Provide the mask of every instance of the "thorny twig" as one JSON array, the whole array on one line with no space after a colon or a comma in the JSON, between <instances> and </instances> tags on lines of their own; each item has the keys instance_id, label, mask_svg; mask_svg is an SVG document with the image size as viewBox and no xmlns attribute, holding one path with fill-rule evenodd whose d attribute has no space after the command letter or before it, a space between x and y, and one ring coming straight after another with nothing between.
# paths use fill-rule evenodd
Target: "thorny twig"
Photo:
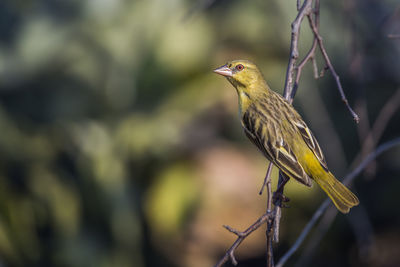
<instances>
[{"instance_id":1,"label":"thorny twig","mask_svg":"<svg viewBox=\"0 0 400 267\"><path fill-rule=\"evenodd\" d=\"M310 221L306 225L297 239L293 245L281 258L275 267L280 267L284 265L284 264L294 253L299 247L302 243L312 228L330 205L331 201L327 198L320 206L314 214ZM379 146L376 150L371 153L350 173L343 179L343 184L347 185L351 183L368 165L372 161L384 152L396 146L400 146L400 137L395 139L387 142Z\"/></svg>"}]
</instances>

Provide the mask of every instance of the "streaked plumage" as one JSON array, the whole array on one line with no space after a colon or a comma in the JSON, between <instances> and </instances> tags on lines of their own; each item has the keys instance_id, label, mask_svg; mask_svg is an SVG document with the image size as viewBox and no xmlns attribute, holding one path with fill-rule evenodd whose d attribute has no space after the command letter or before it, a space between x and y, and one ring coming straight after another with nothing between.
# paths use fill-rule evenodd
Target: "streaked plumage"
<instances>
[{"instance_id":1,"label":"streaked plumage","mask_svg":"<svg viewBox=\"0 0 400 267\"><path fill-rule=\"evenodd\" d=\"M301 183L308 186L312 185L311 178L316 181L332 200L336 207L343 213L347 213L351 207L358 205L359 201L355 195L336 179L328 169L324 156L315 137L295 109L280 95L270 89L259 70L253 63L243 60L236 60L228 63L214 71L219 74L225 76L236 89L239 97L239 112L242 125L247 136L261 151L265 157L269 160L290 178L294 178Z\"/></svg>"}]
</instances>

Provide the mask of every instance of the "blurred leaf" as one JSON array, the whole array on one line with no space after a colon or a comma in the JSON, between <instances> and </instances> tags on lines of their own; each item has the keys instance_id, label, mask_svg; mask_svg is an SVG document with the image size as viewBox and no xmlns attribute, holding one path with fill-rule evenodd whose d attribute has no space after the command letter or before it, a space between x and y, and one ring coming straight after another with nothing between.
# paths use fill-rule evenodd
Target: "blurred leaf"
<instances>
[{"instance_id":1,"label":"blurred leaf","mask_svg":"<svg viewBox=\"0 0 400 267\"><path fill-rule=\"evenodd\" d=\"M193 208L199 195L199 189L194 177L194 170L185 164L178 163L162 171L152 187L151 187L146 195L145 209L148 217L148 220L155 235L160 235L166 237L172 236L182 229L189 213Z\"/></svg>"}]
</instances>

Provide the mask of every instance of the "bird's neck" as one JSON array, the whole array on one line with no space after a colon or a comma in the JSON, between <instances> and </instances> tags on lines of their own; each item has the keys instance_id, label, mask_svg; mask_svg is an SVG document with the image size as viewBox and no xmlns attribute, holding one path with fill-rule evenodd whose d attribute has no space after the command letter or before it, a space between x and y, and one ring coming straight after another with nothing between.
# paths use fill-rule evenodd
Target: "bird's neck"
<instances>
[{"instance_id":1,"label":"bird's neck","mask_svg":"<svg viewBox=\"0 0 400 267\"><path fill-rule=\"evenodd\" d=\"M254 83L248 86L235 86L236 90L238 94L239 106L239 115L242 116L247 110L251 104L256 103L261 100L267 98L272 94L271 90L264 80L263 81L258 83Z\"/></svg>"}]
</instances>

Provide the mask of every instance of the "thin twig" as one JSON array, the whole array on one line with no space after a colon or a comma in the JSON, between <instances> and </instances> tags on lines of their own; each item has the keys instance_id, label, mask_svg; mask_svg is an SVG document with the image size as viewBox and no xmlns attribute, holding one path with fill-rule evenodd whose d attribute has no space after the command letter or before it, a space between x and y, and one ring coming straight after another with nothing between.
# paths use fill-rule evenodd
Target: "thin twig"
<instances>
[{"instance_id":1,"label":"thin twig","mask_svg":"<svg viewBox=\"0 0 400 267\"><path fill-rule=\"evenodd\" d=\"M295 94L293 86L293 80L295 69L296 62L299 54L298 49L298 43L300 30L300 26L305 16L309 14L312 10L312 0L304 0L304 1L295 19L291 25L292 30L291 37L290 56L286 74L286 78L284 87L283 96L289 101L293 98L290 96Z\"/></svg>"},{"instance_id":2,"label":"thin twig","mask_svg":"<svg viewBox=\"0 0 400 267\"><path fill-rule=\"evenodd\" d=\"M318 69L315 58L315 52L318 42L317 43L317 39L314 35L313 43L310 49L307 53L306 55L298 65L296 68L296 77L293 92L291 93L295 93L297 91L301 74L304 67L309 60L311 60L313 64L314 78L317 79L319 78ZM314 20L317 27L318 27L319 23L319 0L315 0L315 6L313 10L314 16ZM312 19L311 13L306 15L309 21L310 24ZM292 95L292 99L294 95L295 94Z\"/></svg>"},{"instance_id":3,"label":"thin twig","mask_svg":"<svg viewBox=\"0 0 400 267\"><path fill-rule=\"evenodd\" d=\"M272 229L273 223L270 219L267 224L266 239L267 237L266 244L266 257L267 267L273 267L273 262L272 233ZM267 199L267 206L266 213L270 213L272 208L272 199L271 178L271 173L273 165L270 161L267 171L265 179L265 182L268 194Z\"/></svg>"},{"instance_id":4,"label":"thin twig","mask_svg":"<svg viewBox=\"0 0 400 267\"><path fill-rule=\"evenodd\" d=\"M317 46L317 40L315 37L312 46L306 55L296 68L297 72L296 73L296 77L295 81L294 88L293 92L296 92L298 88L300 79L302 72L303 69L306 63L310 60L312 60L313 63L314 77L315 78L317 79L319 77L318 73L318 69L316 65L315 55L315 51Z\"/></svg>"},{"instance_id":5,"label":"thin twig","mask_svg":"<svg viewBox=\"0 0 400 267\"><path fill-rule=\"evenodd\" d=\"M312 7L312 0L304 0L304 1L300 8L300 1L297 1L297 9L299 10L298 14L295 19L291 25L292 30L291 37L290 56L287 69L284 89L283 96L291 103L293 99L296 92L296 87L292 86L294 74L295 70L299 71L296 66L296 62L298 58L298 44L300 29L301 24L305 16L311 15ZM272 258L273 258L271 249L268 247L272 246L272 239L277 243L279 239L279 230L281 214L281 201L278 199L274 204L274 213L275 215L273 221L271 221L267 228L267 266L272 266ZM282 194L285 181L281 178L283 177L280 171L278 186L281 189Z\"/></svg>"},{"instance_id":6,"label":"thin twig","mask_svg":"<svg viewBox=\"0 0 400 267\"><path fill-rule=\"evenodd\" d=\"M267 172L265 177L264 180L263 184L259 192L259 195L262 195L264 189L267 185L267 184L270 180L271 170L272 172L272 167L273 165L271 161L268 166ZM271 208L272 207L267 208L267 210ZM268 193L268 188L267 191ZM269 203L268 201L267 203Z\"/></svg>"},{"instance_id":7,"label":"thin twig","mask_svg":"<svg viewBox=\"0 0 400 267\"><path fill-rule=\"evenodd\" d=\"M268 238L268 231L269 227L272 223L274 216L275 211L271 211L272 206L271 175L273 165L270 161L266 174L263 185L259 193L261 195L265 186L267 189L267 209L265 214L263 215L254 223L243 232L241 232L229 226L225 225L224 224L224 228L238 236L238 237L231 247L229 248L225 254L215 266L216 267L220 267L230 259L233 265L237 265L237 261L234 255L234 253L238 247L246 237L259 228L263 224L267 222L267 266L272 267L273 258L272 251L272 238Z\"/></svg>"},{"instance_id":8,"label":"thin twig","mask_svg":"<svg viewBox=\"0 0 400 267\"><path fill-rule=\"evenodd\" d=\"M273 251L272 244L274 232L274 217L276 216L273 216L269 221L268 219L266 235L267 236L266 255L266 259L267 267L274 267L273 255Z\"/></svg>"},{"instance_id":9,"label":"thin twig","mask_svg":"<svg viewBox=\"0 0 400 267\"><path fill-rule=\"evenodd\" d=\"M234 253L237 248L246 237L256 230L262 225L269 220L271 220L274 216L273 212L267 212L259 218L249 227L245 230L246 231L241 232L228 226L224 226L227 230L233 233L239 237L236 240L233 244L225 254L224 257L213 267L220 267L230 259L231 259L233 265L237 265L237 261L235 258Z\"/></svg>"},{"instance_id":10,"label":"thin twig","mask_svg":"<svg viewBox=\"0 0 400 267\"><path fill-rule=\"evenodd\" d=\"M293 87L293 80L295 71L299 71L298 67L296 67L296 62L299 56L298 45L301 24L305 16L310 16L312 9L313 0L304 0L304 1L300 8L300 1L297 1L297 5L298 13L295 19L291 25L292 30L291 34L291 38L290 55L287 69L283 95L291 104L292 102L297 90L297 83ZM271 244L271 237L276 242L280 241L279 240L279 234L281 214L282 200L277 199L274 205L274 219L269 226L267 230L267 245ZM276 192L283 195L284 186L288 180L283 178L285 176L281 171L279 174L278 188ZM269 263L272 259L270 250L267 248L267 266L273 266ZM314 53L315 48L311 48L312 54ZM296 76L296 80L297 82L300 76ZM300 67L300 73L301 75L301 69L304 67ZM308 59L305 60L304 63L308 61ZM270 236L273 232L273 237Z\"/></svg>"},{"instance_id":11,"label":"thin twig","mask_svg":"<svg viewBox=\"0 0 400 267\"><path fill-rule=\"evenodd\" d=\"M312 0L304 0L304 1L300 8L300 1L297 1L297 8L299 12L294 20L291 25L292 30L291 32L291 36L290 55L287 69L285 82L283 94L284 98L290 103L292 102L297 90L297 86L293 86L293 79L296 69L298 73L298 69L296 66L296 62L299 56L298 45L301 24L305 16L309 16L312 11ZM275 216L273 223L273 227L274 231L273 240L278 243L279 239L279 230L281 214L281 200L278 199L274 204L275 206L274 210ZM280 171L279 176L278 188L281 188L281 192L283 193L284 185L287 181L282 180L283 175ZM267 235L267 245L270 240L268 240L268 232ZM296 80L298 79L296 76Z\"/></svg>"},{"instance_id":12,"label":"thin twig","mask_svg":"<svg viewBox=\"0 0 400 267\"><path fill-rule=\"evenodd\" d=\"M294 244L281 258L276 266L276 267L280 267L284 265L286 261L290 258L303 242L305 238L321 216L325 211L331 202L329 199L326 199L320 206L314 214L313 216L304 228ZM381 145L374 151L367 156L352 172L347 175L343 181L343 184L347 185L353 181L363 170L372 161L384 152L396 146L400 145L400 137L395 139L387 142Z\"/></svg>"},{"instance_id":13,"label":"thin twig","mask_svg":"<svg viewBox=\"0 0 400 267\"><path fill-rule=\"evenodd\" d=\"M288 178L284 173L280 171L279 174L279 179L277 187L277 189L274 194L278 195L277 196L277 197L274 201L274 211L275 215L273 223L273 241L277 243L278 241L279 243L279 231L280 227L281 211L284 199L285 198L283 194L284 192L284 187L289 180L289 176Z\"/></svg>"},{"instance_id":14,"label":"thin twig","mask_svg":"<svg viewBox=\"0 0 400 267\"><path fill-rule=\"evenodd\" d=\"M313 56L316 45L315 41L315 47L312 47L309 52L306 56L301 62L299 66L296 66L296 62L299 54L298 49L298 44L301 24L305 16L311 16L312 10L312 0L304 0L304 1L300 8L300 1L297 1L297 8L299 12L294 20L291 25L292 30L291 34L291 38L290 55L286 75L285 84L284 88L283 95L288 102L292 104L292 102L297 90L298 84L302 69L307 61ZM273 222L274 234L273 238L275 242L279 242L279 230L280 226L281 210L282 202L278 199L274 205L275 217ZM279 172L279 177L278 188L280 188L281 194L283 194L284 186L288 179L283 179L284 174L281 172ZM296 71L296 76L295 83L293 86L293 78ZM268 241L268 234L267 236L267 243Z\"/></svg>"},{"instance_id":15,"label":"thin twig","mask_svg":"<svg viewBox=\"0 0 400 267\"><path fill-rule=\"evenodd\" d=\"M318 28L313 20L311 18L310 22L310 26L313 32L315 37L317 38L318 44L319 47L325 61L335 80L342 100L345 104L352 116L354 120L358 123L359 121L359 117L350 106L346 97L344 93L344 91L340 81L340 78L336 72L332 64L324 46L322 38L319 33Z\"/></svg>"}]
</instances>

